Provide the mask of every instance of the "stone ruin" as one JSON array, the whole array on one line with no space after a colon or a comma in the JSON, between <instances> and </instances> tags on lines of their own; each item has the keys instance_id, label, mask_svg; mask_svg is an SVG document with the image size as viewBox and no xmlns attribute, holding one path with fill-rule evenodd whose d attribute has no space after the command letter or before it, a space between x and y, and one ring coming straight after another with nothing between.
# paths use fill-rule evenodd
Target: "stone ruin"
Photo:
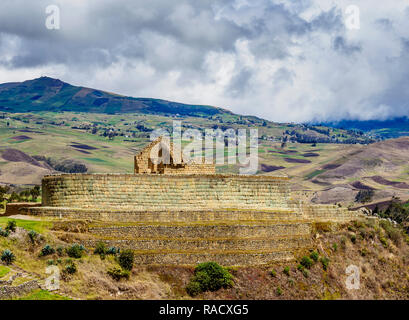
<instances>
[{"instance_id":1,"label":"stone ruin","mask_svg":"<svg viewBox=\"0 0 409 320\"><path fill-rule=\"evenodd\" d=\"M182 151L168 138L161 136L154 141L142 150L139 154L134 157L134 173L137 174L143 173L152 174L215 174L215 165L213 164L198 163L193 161L186 161Z\"/></svg>"},{"instance_id":2,"label":"stone ruin","mask_svg":"<svg viewBox=\"0 0 409 320\"><path fill-rule=\"evenodd\" d=\"M274 262L294 259L298 251L310 248L314 226L319 223L334 225L358 218L360 214L334 205L312 205L293 199L289 177L262 175L229 175L215 174L214 165L180 163L156 164L149 162L148 155L160 140L156 140L135 157L135 174L62 174L45 176L42 181L42 207L20 208L21 213L44 217L53 221L55 225L64 224L66 228L80 224L83 231L75 241L93 249L100 240L111 246L134 249L138 264L192 265L207 261L215 261L223 265L267 265ZM175 156L168 145L170 156L172 160Z\"/></svg>"}]
</instances>

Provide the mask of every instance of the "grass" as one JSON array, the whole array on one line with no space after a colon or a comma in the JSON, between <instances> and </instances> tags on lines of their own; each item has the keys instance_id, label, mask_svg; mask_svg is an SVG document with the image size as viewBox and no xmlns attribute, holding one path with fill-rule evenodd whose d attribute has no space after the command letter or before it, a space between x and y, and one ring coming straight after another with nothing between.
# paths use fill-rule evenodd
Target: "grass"
<instances>
[{"instance_id":1,"label":"grass","mask_svg":"<svg viewBox=\"0 0 409 320\"><path fill-rule=\"evenodd\" d=\"M29 279L24 277L19 277L15 279L14 280L12 284L14 286L18 286L31 280L33 279Z\"/></svg>"},{"instance_id":2,"label":"grass","mask_svg":"<svg viewBox=\"0 0 409 320\"><path fill-rule=\"evenodd\" d=\"M4 277L6 275L10 272L10 270L8 267L4 266L1 266L0 264L0 278Z\"/></svg>"},{"instance_id":3,"label":"grass","mask_svg":"<svg viewBox=\"0 0 409 320\"><path fill-rule=\"evenodd\" d=\"M93 162L101 163L106 162L105 160L97 158L82 158L85 160Z\"/></svg>"},{"instance_id":4,"label":"grass","mask_svg":"<svg viewBox=\"0 0 409 320\"><path fill-rule=\"evenodd\" d=\"M41 289L34 291L29 294L19 298L16 300L73 300L70 298L66 297L56 294L54 294L46 290L42 290Z\"/></svg>"},{"instance_id":5,"label":"grass","mask_svg":"<svg viewBox=\"0 0 409 320\"><path fill-rule=\"evenodd\" d=\"M44 233L45 230L50 228L52 226L51 222L45 221L22 220L16 219L11 219L7 217L0 217L0 226L4 228L9 220L15 220L17 224L17 227L19 227L23 228L27 230L33 230L39 233Z\"/></svg>"},{"instance_id":6,"label":"grass","mask_svg":"<svg viewBox=\"0 0 409 320\"><path fill-rule=\"evenodd\" d=\"M316 170L305 176L305 180L306 179L308 180L313 178L321 174L327 170L321 169L323 170Z\"/></svg>"}]
</instances>

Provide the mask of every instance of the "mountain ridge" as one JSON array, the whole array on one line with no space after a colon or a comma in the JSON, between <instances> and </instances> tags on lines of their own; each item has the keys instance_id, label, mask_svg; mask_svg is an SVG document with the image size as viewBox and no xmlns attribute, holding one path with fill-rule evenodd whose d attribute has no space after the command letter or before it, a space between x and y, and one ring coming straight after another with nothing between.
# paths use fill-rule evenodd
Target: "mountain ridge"
<instances>
[{"instance_id":1,"label":"mountain ridge","mask_svg":"<svg viewBox=\"0 0 409 320\"><path fill-rule=\"evenodd\" d=\"M367 133L371 133L373 136L377 136L382 137L385 139L397 138L401 136L409 136L409 117L396 117L391 119L381 120L349 120L331 121L316 123L312 124L342 129L351 130L359 130Z\"/></svg>"},{"instance_id":2,"label":"mountain ridge","mask_svg":"<svg viewBox=\"0 0 409 320\"><path fill-rule=\"evenodd\" d=\"M23 82L12 82L0 84L0 110L7 112L59 111L75 111L113 114L118 113L135 113L183 115L192 116L211 116L217 114L227 113L232 114L231 111L217 107L206 105L200 105L188 104L153 98L138 98L111 93L102 90L72 85L61 80L48 77L42 77L31 80L27 80Z\"/></svg>"},{"instance_id":3,"label":"mountain ridge","mask_svg":"<svg viewBox=\"0 0 409 320\"><path fill-rule=\"evenodd\" d=\"M227 109L208 105L189 104L170 101L162 99L126 96L102 90L80 86L75 86L61 80L45 76L38 78L21 82L9 82L0 84L0 112L21 113L45 111L58 112L78 112L112 114L119 114L134 113L170 116L187 116L208 118L226 115L235 117L238 121L242 118L252 119L258 122L264 122L277 123L256 116L236 114ZM409 117L398 117L390 120L372 120L368 121L352 120L326 121L318 123L313 122L297 125L309 127L324 127L336 129L343 129L353 132L364 133L371 140L376 141L404 136L409 136ZM305 140L302 136L296 140ZM298 134L303 135L302 130Z\"/></svg>"}]
</instances>

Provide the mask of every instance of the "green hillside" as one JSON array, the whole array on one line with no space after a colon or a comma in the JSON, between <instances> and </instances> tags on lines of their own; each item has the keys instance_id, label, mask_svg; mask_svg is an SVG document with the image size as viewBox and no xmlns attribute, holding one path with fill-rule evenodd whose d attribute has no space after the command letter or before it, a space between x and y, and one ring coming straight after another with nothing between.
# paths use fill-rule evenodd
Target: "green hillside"
<instances>
[{"instance_id":1,"label":"green hillside","mask_svg":"<svg viewBox=\"0 0 409 320\"><path fill-rule=\"evenodd\" d=\"M74 86L56 79L46 77L42 77L37 79L25 81L20 83L6 83L0 85L0 111L13 112L52 111L56 112L61 111L69 111L94 112L112 114L119 113L133 113L138 112L142 113L155 114L206 116L231 112L219 108L208 106L184 104L157 99L127 97L109 93L99 90L82 87Z\"/></svg>"}]
</instances>

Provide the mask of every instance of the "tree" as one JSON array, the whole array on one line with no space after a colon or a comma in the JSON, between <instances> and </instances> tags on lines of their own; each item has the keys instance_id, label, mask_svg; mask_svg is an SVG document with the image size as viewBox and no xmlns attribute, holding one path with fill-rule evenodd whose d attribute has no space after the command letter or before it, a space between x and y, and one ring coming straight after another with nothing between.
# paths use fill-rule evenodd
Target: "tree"
<instances>
[{"instance_id":1,"label":"tree","mask_svg":"<svg viewBox=\"0 0 409 320\"><path fill-rule=\"evenodd\" d=\"M5 195L9 190L10 188L7 186L4 187L0 186L0 207L3 208L3 203L5 199Z\"/></svg>"},{"instance_id":2,"label":"tree","mask_svg":"<svg viewBox=\"0 0 409 320\"><path fill-rule=\"evenodd\" d=\"M409 223L409 210L405 206L399 199L393 198L386 210L379 215L383 218L389 218L405 226Z\"/></svg>"},{"instance_id":3,"label":"tree","mask_svg":"<svg viewBox=\"0 0 409 320\"><path fill-rule=\"evenodd\" d=\"M379 212L379 208L377 204L372 212L374 214L378 214Z\"/></svg>"},{"instance_id":4,"label":"tree","mask_svg":"<svg viewBox=\"0 0 409 320\"><path fill-rule=\"evenodd\" d=\"M39 196L40 194L40 186L35 186L34 188L30 190L31 198L32 196L32 201L35 202Z\"/></svg>"},{"instance_id":5,"label":"tree","mask_svg":"<svg viewBox=\"0 0 409 320\"><path fill-rule=\"evenodd\" d=\"M195 269L195 274L186 288L187 292L191 295L194 296L202 292L209 291L216 291L222 288L227 288L233 286L233 277L226 268L223 267L214 262L206 262L197 265Z\"/></svg>"},{"instance_id":6,"label":"tree","mask_svg":"<svg viewBox=\"0 0 409 320\"><path fill-rule=\"evenodd\" d=\"M26 189L28 190L24 190L20 192L19 196L21 200L23 200L27 201L30 195L30 190Z\"/></svg>"},{"instance_id":7,"label":"tree","mask_svg":"<svg viewBox=\"0 0 409 320\"><path fill-rule=\"evenodd\" d=\"M124 270L128 270L128 271L132 270L133 265L134 261L134 254L132 250L128 249L127 250L121 251L119 257L118 256L118 261L120 265Z\"/></svg>"},{"instance_id":8,"label":"tree","mask_svg":"<svg viewBox=\"0 0 409 320\"><path fill-rule=\"evenodd\" d=\"M373 197L374 193L374 191L372 190L360 190L356 196L355 198L355 202L366 203L371 201Z\"/></svg>"},{"instance_id":9,"label":"tree","mask_svg":"<svg viewBox=\"0 0 409 320\"><path fill-rule=\"evenodd\" d=\"M13 191L11 195L10 196L8 201L11 202L16 202L20 201L20 197L17 193Z\"/></svg>"}]
</instances>

